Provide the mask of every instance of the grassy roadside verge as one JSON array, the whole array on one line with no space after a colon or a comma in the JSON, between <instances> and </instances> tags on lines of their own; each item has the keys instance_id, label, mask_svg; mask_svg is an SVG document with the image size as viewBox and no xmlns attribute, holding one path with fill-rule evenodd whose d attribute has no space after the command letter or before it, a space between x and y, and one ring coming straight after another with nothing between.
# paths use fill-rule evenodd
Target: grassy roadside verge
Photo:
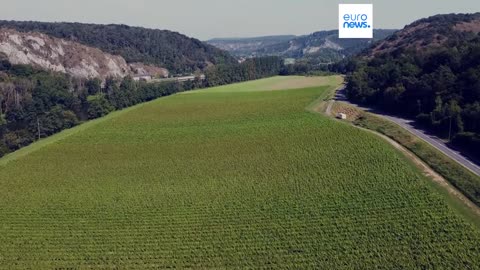
<instances>
[{"instance_id":1,"label":"grassy roadside verge","mask_svg":"<svg viewBox=\"0 0 480 270\"><path fill-rule=\"evenodd\" d=\"M441 175L473 202L480 207L480 178L439 151L396 124L377 116L368 113L364 113L353 122L355 125L379 132L396 141L416 155L437 172Z\"/></svg>"}]
</instances>

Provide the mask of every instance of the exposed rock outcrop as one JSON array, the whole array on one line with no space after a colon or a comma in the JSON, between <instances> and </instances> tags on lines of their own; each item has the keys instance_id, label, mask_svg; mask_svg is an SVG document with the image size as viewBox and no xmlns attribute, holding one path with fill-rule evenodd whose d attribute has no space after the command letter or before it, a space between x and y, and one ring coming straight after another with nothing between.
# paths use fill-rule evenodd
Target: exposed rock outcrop
<instances>
[{"instance_id":1,"label":"exposed rock outcrop","mask_svg":"<svg viewBox=\"0 0 480 270\"><path fill-rule=\"evenodd\" d=\"M146 74L163 77L168 76L168 71L163 68L146 65L142 63L136 63L128 64L123 57L106 53L99 49L83 45L75 42L57 38L35 32L20 32L10 29L0 28L0 52L4 53L12 64L23 64L30 65L47 70L66 73L79 78L99 78L103 80L108 77L115 77L119 78L127 76L145 75Z\"/></svg>"}]
</instances>

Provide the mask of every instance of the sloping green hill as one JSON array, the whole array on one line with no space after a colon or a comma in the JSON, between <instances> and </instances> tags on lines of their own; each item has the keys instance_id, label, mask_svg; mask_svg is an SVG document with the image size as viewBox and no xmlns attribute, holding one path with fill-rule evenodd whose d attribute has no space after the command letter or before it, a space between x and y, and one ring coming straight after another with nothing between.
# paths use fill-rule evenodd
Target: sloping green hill
<instances>
[{"instance_id":1,"label":"sloping green hill","mask_svg":"<svg viewBox=\"0 0 480 270\"><path fill-rule=\"evenodd\" d=\"M480 13L473 14L454 14L438 15L416 21L368 50L357 59L356 64L350 66L355 67L348 79L347 95L352 100L378 107L387 112L409 117L438 136L451 140L455 146L476 159L480 160ZM470 195L480 202L480 185L469 182Z\"/></svg>"},{"instance_id":2,"label":"sloping green hill","mask_svg":"<svg viewBox=\"0 0 480 270\"><path fill-rule=\"evenodd\" d=\"M238 85L224 87L223 91L200 91L163 98L79 127L79 131L55 135L40 148L35 144L22 150L25 155L12 156L0 166L0 264L6 268L258 268L374 269L471 268L480 265L480 230L458 214L401 154L374 135L305 110L306 106L339 84L284 91L260 91L267 85L264 79L257 91L238 91Z\"/></svg>"}]
</instances>

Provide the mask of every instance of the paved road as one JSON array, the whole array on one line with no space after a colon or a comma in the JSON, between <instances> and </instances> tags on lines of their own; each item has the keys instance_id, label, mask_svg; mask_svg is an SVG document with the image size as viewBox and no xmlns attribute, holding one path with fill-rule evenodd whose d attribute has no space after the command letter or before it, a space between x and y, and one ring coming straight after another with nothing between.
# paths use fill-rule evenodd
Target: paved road
<instances>
[{"instance_id":1,"label":"paved road","mask_svg":"<svg viewBox=\"0 0 480 270\"><path fill-rule=\"evenodd\" d=\"M386 114L364 107L351 103L346 100L344 93L344 89L340 89L335 96L335 100L347 103L351 105L370 112L374 113L387 119L399 125L407 130L413 134L421 138L434 147L457 162L465 167L480 177L480 166L476 164L463 155L459 152L455 150L448 147L444 141L437 137L429 134L424 131L413 126L413 121L399 117Z\"/></svg>"}]
</instances>

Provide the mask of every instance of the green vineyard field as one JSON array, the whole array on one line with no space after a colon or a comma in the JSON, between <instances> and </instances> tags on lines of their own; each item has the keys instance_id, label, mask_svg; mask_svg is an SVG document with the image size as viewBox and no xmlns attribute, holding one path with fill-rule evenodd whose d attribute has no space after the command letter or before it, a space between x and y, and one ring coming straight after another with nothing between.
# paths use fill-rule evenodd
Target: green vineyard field
<instances>
[{"instance_id":1,"label":"green vineyard field","mask_svg":"<svg viewBox=\"0 0 480 270\"><path fill-rule=\"evenodd\" d=\"M0 161L0 268L10 269L97 268L246 268L263 269L280 268L303 269L474 269L480 267L480 230L449 205L447 201L403 155L377 136L318 114L307 111L306 107L325 92L337 86L341 79L333 76L319 81L320 86L291 90L277 90L283 87L294 88L300 77L293 77L295 84L283 78L273 78L165 97L78 127L72 131L56 135L40 147L35 144Z\"/></svg>"}]
</instances>

